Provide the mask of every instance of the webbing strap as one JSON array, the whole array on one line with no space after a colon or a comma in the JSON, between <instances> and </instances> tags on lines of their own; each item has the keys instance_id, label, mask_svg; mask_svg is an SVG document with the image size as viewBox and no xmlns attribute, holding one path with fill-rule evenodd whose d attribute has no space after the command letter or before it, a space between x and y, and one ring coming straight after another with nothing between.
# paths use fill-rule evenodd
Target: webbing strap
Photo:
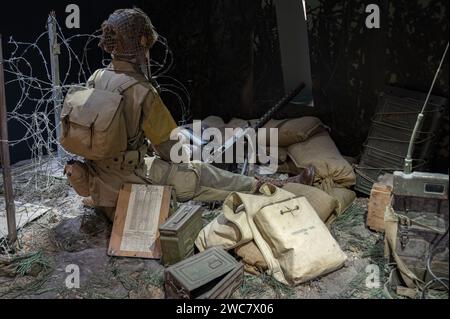
<instances>
[{"instance_id":1,"label":"webbing strap","mask_svg":"<svg viewBox=\"0 0 450 319\"><path fill-rule=\"evenodd\" d=\"M103 69L99 69L95 71L92 76L92 79L87 82L87 86L90 88L95 88L96 80L96 79L98 75L98 73Z\"/></svg>"},{"instance_id":2,"label":"webbing strap","mask_svg":"<svg viewBox=\"0 0 450 319\"><path fill-rule=\"evenodd\" d=\"M385 252L390 254L393 258L400 273L408 288L419 288L423 285L423 281L418 278L408 267L405 263L397 253L396 251L397 241L397 234L398 230L399 218L391 206L387 206L386 209L384 218L385 224L385 240L386 244L385 246L386 250Z\"/></svg>"},{"instance_id":3,"label":"webbing strap","mask_svg":"<svg viewBox=\"0 0 450 319\"><path fill-rule=\"evenodd\" d=\"M414 299L418 296L419 292L419 288L412 288L401 286L399 284L399 280L397 274L397 269L393 268L390 272L389 276L387 280L384 284L383 291L384 295L389 299L398 299L399 296Z\"/></svg>"},{"instance_id":4,"label":"webbing strap","mask_svg":"<svg viewBox=\"0 0 450 319\"><path fill-rule=\"evenodd\" d=\"M133 78L131 78L118 85L114 90L115 91L122 95L126 90L139 83L139 81Z\"/></svg>"},{"instance_id":5,"label":"webbing strap","mask_svg":"<svg viewBox=\"0 0 450 319\"><path fill-rule=\"evenodd\" d=\"M416 220L418 219L412 219L406 216L401 214L395 213L395 214L398 218L400 224L403 225L409 226L416 225L424 229L426 229L432 231L441 235L445 234L445 230L432 227L432 226L424 224L418 221Z\"/></svg>"},{"instance_id":6,"label":"webbing strap","mask_svg":"<svg viewBox=\"0 0 450 319\"><path fill-rule=\"evenodd\" d=\"M88 87L92 88L96 88L98 85L98 77L101 72L102 78L106 84L103 88L99 88L107 91L116 92L122 95L128 89L137 84L142 82L130 76L122 74L118 75L111 69L98 69L92 74L92 79L88 81ZM107 88L109 85L112 81L112 88ZM117 81L119 83L113 83Z\"/></svg>"}]
</instances>

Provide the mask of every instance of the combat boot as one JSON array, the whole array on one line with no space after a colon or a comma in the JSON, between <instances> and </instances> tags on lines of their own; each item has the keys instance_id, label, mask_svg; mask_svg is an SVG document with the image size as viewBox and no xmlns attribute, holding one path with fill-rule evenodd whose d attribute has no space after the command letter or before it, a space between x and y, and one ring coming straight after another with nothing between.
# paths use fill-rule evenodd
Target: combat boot
<instances>
[{"instance_id":1,"label":"combat boot","mask_svg":"<svg viewBox=\"0 0 450 319\"><path fill-rule=\"evenodd\" d=\"M288 183L297 183L306 185L311 186L313 185L315 176L315 167L311 165L304 168L304 169L301 174L291 177L288 178L284 180L269 178L259 177L258 180L257 188L255 189L259 189L264 183L269 183L273 185L281 188L282 187Z\"/></svg>"}]
</instances>

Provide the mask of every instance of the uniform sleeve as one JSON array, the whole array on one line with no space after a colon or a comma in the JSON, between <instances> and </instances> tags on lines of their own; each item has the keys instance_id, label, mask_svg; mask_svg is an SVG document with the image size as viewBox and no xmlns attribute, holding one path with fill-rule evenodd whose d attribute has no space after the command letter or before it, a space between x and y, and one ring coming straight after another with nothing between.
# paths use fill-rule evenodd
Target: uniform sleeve
<instances>
[{"instance_id":1,"label":"uniform sleeve","mask_svg":"<svg viewBox=\"0 0 450 319\"><path fill-rule=\"evenodd\" d=\"M153 145L157 146L164 142L168 141L171 133L173 129L177 128L176 123L171 114L157 93L153 91L153 94L149 94L146 99L144 103L144 113L143 128L145 135L150 141Z\"/></svg>"}]
</instances>

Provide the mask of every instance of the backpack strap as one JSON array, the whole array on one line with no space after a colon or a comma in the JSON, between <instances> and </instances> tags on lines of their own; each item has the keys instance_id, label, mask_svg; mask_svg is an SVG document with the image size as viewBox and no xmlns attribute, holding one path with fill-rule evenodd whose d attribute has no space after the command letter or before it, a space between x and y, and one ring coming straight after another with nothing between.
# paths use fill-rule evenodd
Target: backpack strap
<instances>
[{"instance_id":1,"label":"backpack strap","mask_svg":"<svg viewBox=\"0 0 450 319\"><path fill-rule=\"evenodd\" d=\"M95 88L95 82L98 75L101 70L104 70L102 69L97 69L93 74L91 79L87 81L87 87L91 88Z\"/></svg>"},{"instance_id":2,"label":"backpack strap","mask_svg":"<svg viewBox=\"0 0 450 319\"><path fill-rule=\"evenodd\" d=\"M125 74L117 74L111 69L106 68L104 69L99 69L94 72L91 78L87 83L89 88L96 88L119 93L121 96L128 89L137 84L141 82L133 77ZM98 79L100 72L105 84L99 87L98 83Z\"/></svg>"},{"instance_id":3,"label":"backpack strap","mask_svg":"<svg viewBox=\"0 0 450 319\"><path fill-rule=\"evenodd\" d=\"M137 84L143 82L129 75L122 73L115 73L114 70L109 69L105 69L104 74L107 78L105 90L118 93L121 95L128 89Z\"/></svg>"},{"instance_id":4,"label":"backpack strap","mask_svg":"<svg viewBox=\"0 0 450 319\"><path fill-rule=\"evenodd\" d=\"M124 80L123 82L116 86L116 87L113 91L117 92L121 95L128 89L137 84L141 82L131 77L128 77L130 78Z\"/></svg>"}]
</instances>

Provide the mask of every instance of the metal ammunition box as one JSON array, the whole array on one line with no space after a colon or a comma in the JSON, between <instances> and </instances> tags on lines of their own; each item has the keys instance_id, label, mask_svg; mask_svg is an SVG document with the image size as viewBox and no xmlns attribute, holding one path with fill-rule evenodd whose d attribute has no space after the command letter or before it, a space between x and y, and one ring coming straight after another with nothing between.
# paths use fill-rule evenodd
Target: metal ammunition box
<instances>
[{"instance_id":1,"label":"metal ammunition box","mask_svg":"<svg viewBox=\"0 0 450 319\"><path fill-rule=\"evenodd\" d=\"M215 286L210 290L198 297L198 299L225 299L230 298L234 291L236 291L243 283L244 275L244 271L243 264L239 264L239 266L234 269L227 275Z\"/></svg>"},{"instance_id":2,"label":"metal ammunition box","mask_svg":"<svg viewBox=\"0 0 450 319\"><path fill-rule=\"evenodd\" d=\"M166 222L159 227L161 247L162 251L162 257L164 265L172 265L193 255L194 251L194 242L198 234L203 227L202 220L202 208L198 205L182 205Z\"/></svg>"},{"instance_id":3,"label":"metal ammunition box","mask_svg":"<svg viewBox=\"0 0 450 319\"><path fill-rule=\"evenodd\" d=\"M411 270L422 280L426 281L430 279L426 268L427 260L432 250L436 250L432 259L431 268L438 277L448 277L449 256L448 243L448 232L445 236L449 224L448 191L449 175L415 172L407 175L402 172L394 172L393 207L396 213L408 217L413 223L399 222L397 237L397 253ZM447 237L441 240L443 236Z\"/></svg>"},{"instance_id":4,"label":"metal ammunition box","mask_svg":"<svg viewBox=\"0 0 450 319\"><path fill-rule=\"evenodd\" d=\"M222 248L210 248L177 264L166 268L164 275L165 279L165 288L166 298L171 299L213 299L218 298L222 299L229 298L238 287L240 287L243 281L243 265L237 261Z\"/></svg>"}]
</instances>

